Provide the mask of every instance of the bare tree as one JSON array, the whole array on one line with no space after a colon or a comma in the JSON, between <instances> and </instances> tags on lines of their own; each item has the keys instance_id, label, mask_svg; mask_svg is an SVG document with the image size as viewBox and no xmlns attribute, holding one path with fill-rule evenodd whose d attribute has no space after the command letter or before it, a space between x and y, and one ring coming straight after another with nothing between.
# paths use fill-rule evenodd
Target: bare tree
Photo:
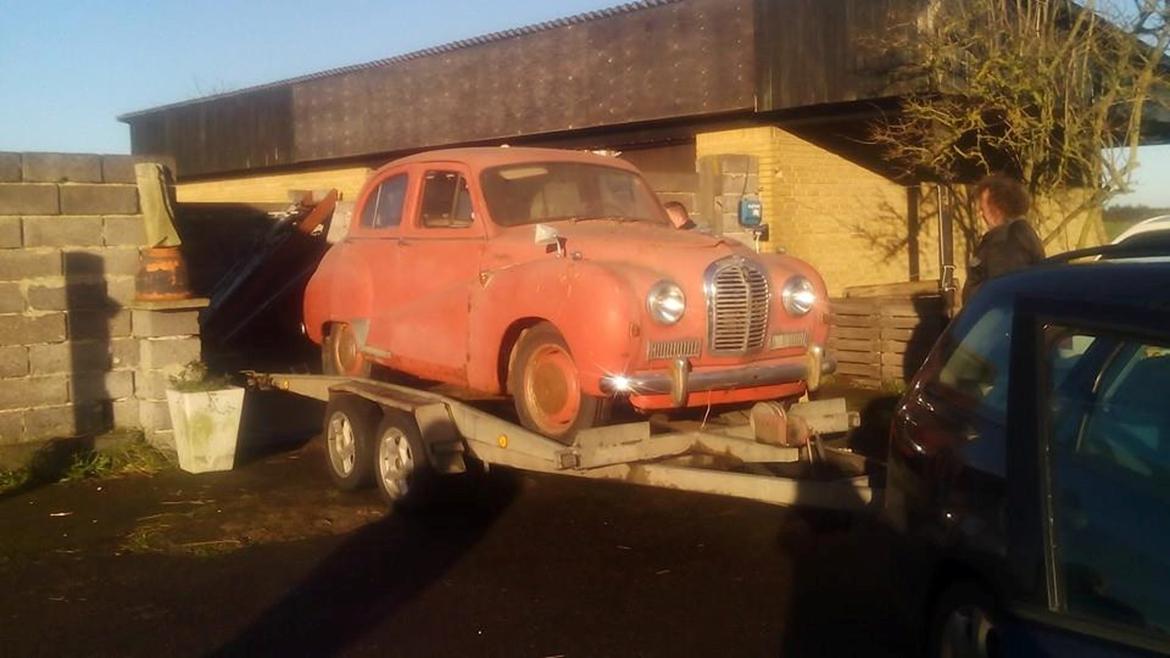
<instances>
[{"instance_id":1,"label":"bare tree","mask_svg":"<svg viewBox=\"0 0 1170 658\"><path fill-rule=\"evenodd\" d=\"M965 198L961 185L989 172L1004 171L1020 176L1034 196L1053 199L1072 186L1083 192L1042 237L1046 244L1068 229L1076 219L1128 188L1142 134L1143 120L1153 104L1164 103L1170 89L1165 58L1170 41L1170 0L930 0L916 17L914 29L894 30L882 46L886 55L895 56L894 79L911 93L905 94L899 113L874 127L874 140L915 179L935 180ZM1085 222L1076 244L1086 243L1090 222Z\"/></svg>"}]
</instances>

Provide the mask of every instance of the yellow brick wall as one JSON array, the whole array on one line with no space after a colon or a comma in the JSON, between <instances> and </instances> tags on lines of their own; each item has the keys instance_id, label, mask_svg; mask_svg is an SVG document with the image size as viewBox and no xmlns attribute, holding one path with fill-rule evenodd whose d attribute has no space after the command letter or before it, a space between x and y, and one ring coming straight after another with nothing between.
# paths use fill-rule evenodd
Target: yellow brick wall
<instances>
[{"instance_id":1,"label":"yellow brick wall","mask_svg":"<svg viewBox=\"0 0 1170 658\"><path fill-rule=\"evenodd\" d=\"M311 190L337 188L344 200L355 200L361 187L373 170L364 166L338 169L183 183L177 184L176 195L179 203L285 203L289 201L288 191L293 190Z\"/></svg>"},{"instance_id":2,"label":"yellow brick wall","mask_svg":"<svg viewBox=\"0 0 1170 658\"><path fill-rule=\"evenodd\" d=\"M825 279L832 295L840 294L847 286L905 282L909 276L907 251L905 245L907 200L905 188L826 150L775 127L752 128L701 134L696 137L697 157L725 154L747 154L759 158L760 194L771 235L770 247L806 260L816 267ZM933 276L924 269L923 278Z\"/></svg>"}]
</instances>

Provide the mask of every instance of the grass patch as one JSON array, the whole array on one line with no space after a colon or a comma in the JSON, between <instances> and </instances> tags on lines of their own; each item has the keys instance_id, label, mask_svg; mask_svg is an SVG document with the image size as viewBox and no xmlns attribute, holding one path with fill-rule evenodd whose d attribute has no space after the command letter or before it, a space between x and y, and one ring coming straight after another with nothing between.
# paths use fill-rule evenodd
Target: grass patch
<instances>
[{"instance_id":1,"label":"grass patch","mask_svg":"<svg viewBox=\"0 0 1170 658\"><path fill-rule=\"evenodd\" d=\"M29 469L20 469L18 470L0 470L0 493L21 488L29 481Z\"/></svg>"},{"instance_id":2,"label":"grass patch","mask_svg":"<svg viewBox=\"0 0 1170 658\"><path fill-rule=\"evenodd\" d=\"M0 472L0 494L8 493L62 481L72 481L95 478L108 478L132 475L148 475L174 467L166 456L137 436L125 439L108 448L95 450L87 446L85 441L59 441L48 444L37 452L27 466L21 469ZM101 437L107 439L118 439L118 433Z\"/></svg>"}]
</instances>

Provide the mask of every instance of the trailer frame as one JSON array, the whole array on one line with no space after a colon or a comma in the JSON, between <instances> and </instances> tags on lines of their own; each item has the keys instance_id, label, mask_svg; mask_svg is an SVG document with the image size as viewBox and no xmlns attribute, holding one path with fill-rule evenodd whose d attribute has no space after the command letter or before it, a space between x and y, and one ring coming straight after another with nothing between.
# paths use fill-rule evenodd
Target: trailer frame
<instances>
[{"instance_id":1,"label":"trailer frame","mask_svg":"<svg viewBox=\"0 0 1170 658\"><path fill-rule=\"evenodd\" d=\"M283 391L329 403L343 396L353 396L385 410L393 409L412 416L425 449L427 465L440 476L466 472L468 455L489 467L502 466L519 470L584 478L622 481L640 485L749 499L773 505L859 511L875 501L875 490L866 475L823 480L776 475L767 466L813 460L835 451L839 457L849 457L849 452L823 447L819 436L845 431L857 424L857 414L845 411L844 399L797 403L787 409L788 417L799 417L811 433L811 441L805 447L786 447L758 442L751 423L654 433L649 422L626 423L580 431L571 445L557 442L463 401L427 390L369 379L301 374L262 373L246 371L249 387Z\"/></svg>"}]
</instances>

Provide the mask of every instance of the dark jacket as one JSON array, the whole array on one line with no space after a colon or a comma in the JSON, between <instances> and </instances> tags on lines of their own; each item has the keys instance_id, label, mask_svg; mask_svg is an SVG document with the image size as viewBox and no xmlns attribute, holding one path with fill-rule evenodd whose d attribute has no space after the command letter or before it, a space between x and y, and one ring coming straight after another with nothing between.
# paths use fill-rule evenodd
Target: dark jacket
<instances>
[{"instance_id":1,"label":"dark jacket","mask_svg":"<svg viewBox=\"0 0 1170 658\"><path fill-rule=\"evenodd\" d=\"M1036 232L1025 219L1014 219L1006 222L988 231L979 241L967 271L967 280L963 290L962 300L965 304L980 286L989 279L1039 263L1045 258L1044 248Z\"/></svg>"}]
</instances>

